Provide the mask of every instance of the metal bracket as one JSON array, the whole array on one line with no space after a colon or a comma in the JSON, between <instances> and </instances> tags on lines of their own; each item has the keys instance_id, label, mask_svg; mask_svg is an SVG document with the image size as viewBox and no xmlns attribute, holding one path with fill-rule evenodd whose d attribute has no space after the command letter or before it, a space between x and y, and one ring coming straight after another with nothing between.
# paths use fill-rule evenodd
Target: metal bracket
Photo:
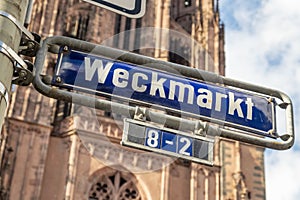
<instances>
[{"instance_id":1,"label":"metal bracket","mask_svg":"<svg viewBox=\"0 0 300 200\"><path fill-rule=\"evenodd\" d=\"M19 53L26 56L32 57L36 56L37 52L38 51L40 46L39 43L41 39L41 37L37 34L33 33L34 39L35 40L32 40L27 37L23 34L22 35L20 44L19 49Z\"/></svg>"},{"instance_id":2,"label":"metal bracket","mask_svg":"<svg viewBox=\"0 0 300 200\"><path fill-rule=\"evenodd\" d=\"M142 121L146 121L146 108L142 108L138 106L136 106L134 116L133 118L136 120Z\"/></svg>"},{"instance_id":3,"label":"metal bracket","mask_svg":"<svg viewBox=\"0 0 300 200\"><path fill-rule=\"evenodd\" d=\"M8 91L5 86L4 86L2 82L0 82L0 97L5 99L7 106L9 102L9 100Z\"/></svg>"},{"instance_id":4,"label":"metal bracket","mask_svg":"<svg viewBox=\"0 0 300 200\"><path fill-rule=\"evenodd\" d=\"M32 72L29 70L32 70L33 66L29 61L23 61L23 59L19 57L19 55L7 45L3 42L0 39L0 52L7 56L13 63L14 69L14 77L16 77L12 80L12 84L18 84L16 85L26 86L30 84L32 82L33 78Z\"/></svg>"},{"instance_id":5,"label":"metal bracket","mask_svg":"<svg viewBox=\"0 0 300 200\"><path fill-rule=\"evenodd\" d=\"M195 122L195 127L194 134L197 135L201 136L206 137L208 128L208 123L203 121L198 120L200 121Z\"/></svg>"},{"instance_id":6,"label":"metal bracket","mask_svg":"<svg viewBox=\"0 0 300 200\"><path fill-rule=\"evenodd\" d=\"M15 67L14 77L12 81L12 84L14 84L22 86L29 86L33 79L32 70L33 68L33 64L30 62L26 60L24 62L26 63L28 67L27 68L29 69L25 69L21 67L21 66L17 64Z\"/></svg>"},{"instance_id":7,"label":"metal bracket","mask_svg":"<svg viewBox=\"0 0 300 200\"><path fill-rule=\"evenodd\" d=\"M41 38L40 36L34 33L29 32L15 17L8 13L0 10L0 16L2 16L8 19L16 25L19 30L21 30L22 34L19 50L19 52L20 54L32 57L35 56L40 46L39 41L40 43Z\"/></svg>"},{"instance_id":8,"label":"metal bracket","mask_svg":"<svg viewBox=\"0 0 300 200\"><path fill-rule=\"evenodd\" d=\"M35 39L33 35L22 25L20 23L15 17L8 13L4 11L0 10L0 16L2 16L8 19L14 23L26 36L27 37L31 40L34 40Z\"/></svg>"}]
</instances>

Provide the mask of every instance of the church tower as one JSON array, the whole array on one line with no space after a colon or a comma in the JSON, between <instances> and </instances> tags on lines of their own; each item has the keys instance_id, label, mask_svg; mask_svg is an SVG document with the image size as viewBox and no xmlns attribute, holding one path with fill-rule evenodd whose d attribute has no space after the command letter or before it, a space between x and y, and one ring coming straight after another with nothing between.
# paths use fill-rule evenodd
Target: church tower
<instances>
[{"instance_id":1,"label":"church tower","mask_svg":"<svg viewBox=\"0 0 300 200\"><path fill-rule=\"evenodd\" d=\"M120 200L238 200L265 199L264 164L264 149L217 137L214 149L214 167L189 162L125 147L120 145L123 123L120 115L84 107L46 97L36 91L33 86L26 87L14 86L9 111L2 134L1 147L1 160L0 199L64 200ZM164 60L225 75L224 26L220 19L218 0L147 0L145 16L139 19L131 19L79 0L35 0L34 2L29 30L38 34L43 38L60 35L126 50ZM47 61L47 67L43 73L52 76L57 61L50 55Z\"/></svg>"}]
</instances>

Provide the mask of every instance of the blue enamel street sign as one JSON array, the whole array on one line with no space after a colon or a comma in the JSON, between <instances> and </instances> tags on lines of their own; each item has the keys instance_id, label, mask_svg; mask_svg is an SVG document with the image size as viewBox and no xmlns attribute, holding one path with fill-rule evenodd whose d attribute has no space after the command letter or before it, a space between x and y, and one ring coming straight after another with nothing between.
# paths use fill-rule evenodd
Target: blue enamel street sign
<instances>
[{"instance_id":1,"label":"blue enamel street sign","mask_svg":"<svg viewBox=\"0 0 300 200\"><path fill-rule=\"evenodd\" d=\"M138 66L85 53L72 50L66 53L61 53L56 68L56 77L54 77L52 84L63 88L74 89L106 96L112 96L141 105L153 106L175 112L180 113L200 119L205 120L229 127L238 129L265 136L273 137L270 132L275 129L274 103L266 96L262 96L257 94L211 84L169 73ZM61 81L56 82L58 76Z\"/></svg>"},{"instance_id":2,"label":"blue enamel street sign","mask_svg":"<svg viewBox=\"0 0 300 200\"><path fill-rule=\"evenodd\" d=\"M127 146L158 153L181 158L204 164L213 165L213 154L214 140L206 137L202 137L173 130L164 128L165 129L158 128L151 124L135 120L128 119L124 119L124 129L121 144Z\"/></svg>"}]
</instances>

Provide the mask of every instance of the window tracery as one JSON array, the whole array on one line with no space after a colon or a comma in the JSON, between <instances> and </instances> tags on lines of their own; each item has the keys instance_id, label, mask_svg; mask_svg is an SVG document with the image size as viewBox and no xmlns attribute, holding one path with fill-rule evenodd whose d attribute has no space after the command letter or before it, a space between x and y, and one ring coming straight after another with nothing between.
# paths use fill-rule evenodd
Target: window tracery
<instances>
[{"instance_id":1,"label":"window tracery","mask_svg":"<svg viewBox=\"0 0 300 200\"><path fill-rule=\"evenodd\" d=\"M135 184L132 179L123 176L121 172L120 173L119 171L112 174L107 175L107 174L104 175L99 178L91 187L89 194L89 200L142 200L141 196Z\"/></svg>"}]
</instances>

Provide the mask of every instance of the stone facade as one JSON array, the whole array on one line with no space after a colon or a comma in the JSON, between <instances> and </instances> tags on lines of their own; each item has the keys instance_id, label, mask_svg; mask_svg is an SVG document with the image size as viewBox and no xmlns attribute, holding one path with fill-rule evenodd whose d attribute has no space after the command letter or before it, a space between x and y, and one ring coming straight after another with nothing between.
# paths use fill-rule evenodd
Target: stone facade
<instances>
[{"instance_id":1,"label":"stone facade","mask_svg":"<svg viewBox=\"0 0 300 200\"><path fill-rule=\"evenodd\" d=\"M11 104L6 122L2 132L1 149L1 199L39 199L46 200L91 199L172 200L232 200L265 199L264 164L264 149L217 137L214 149L214 159L215 165L211 167L123 147L119 145L122 135L122 116L114 115L103 111L90 109L51 99L40 94L32 87L17 87L12 92ZM160 59L178 63L224 75L225 71L224 34L224 27L220 20L218 1L208 0L147 0L146 15L140 19L130 19L79 0L36 0L33 7L32 18L29 29L44 37L59 35L77 38L98 44L103 43L110 46L131 51ZM45 74L51 75L56 61L50 56ZM153 32L149 31L147 27L155 27Z\"/></svg>"}]
</instances>

